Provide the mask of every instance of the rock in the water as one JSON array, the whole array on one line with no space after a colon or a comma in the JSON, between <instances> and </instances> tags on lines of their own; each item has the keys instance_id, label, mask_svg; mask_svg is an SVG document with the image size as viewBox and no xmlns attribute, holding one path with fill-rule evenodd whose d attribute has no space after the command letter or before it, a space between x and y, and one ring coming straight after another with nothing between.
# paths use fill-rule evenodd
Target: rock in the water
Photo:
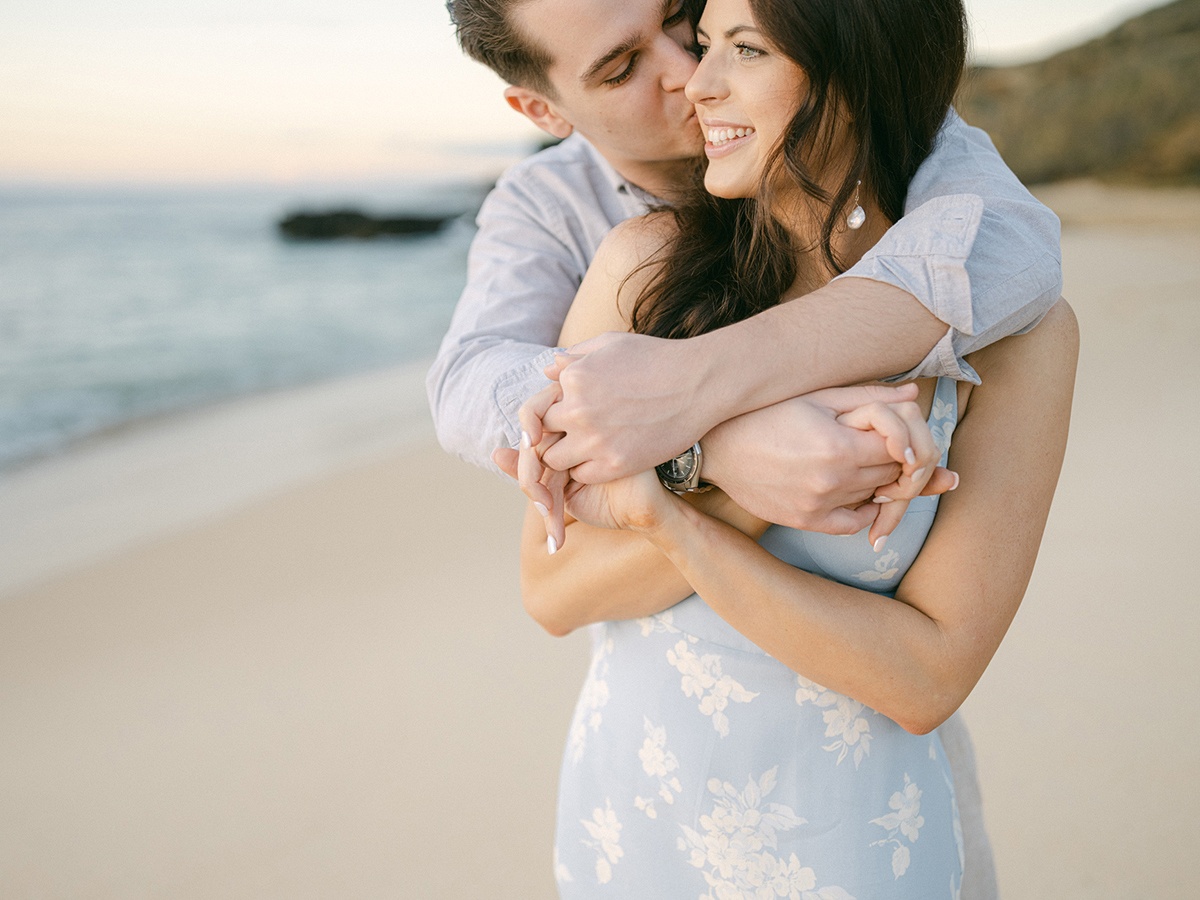
<instances>
[{"instance_id":1,"label":"rock in the water","mask_svg":"<svg viewBox=\"0 0 1200 900\"><path fill-rule=\"evenodd\" d=\"M299 240L323 240L347 238L367 239L383 236L410 236L436 232L455 216L455 215L379 217L370 216L356 210L337 210L323 213L311 213L303 212L290 214L279 222L279 228L286 237Z\"/></svg>"}]
</instances>

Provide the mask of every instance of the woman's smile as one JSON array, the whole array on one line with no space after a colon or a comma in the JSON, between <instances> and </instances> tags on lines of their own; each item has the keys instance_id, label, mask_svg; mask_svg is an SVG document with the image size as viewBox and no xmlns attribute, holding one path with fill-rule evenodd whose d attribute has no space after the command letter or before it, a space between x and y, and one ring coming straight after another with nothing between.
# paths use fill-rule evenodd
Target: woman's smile
<instances>
[{"instance_id":1,"label":"woman's smile","mask_svg":"<svg viewBox=\"0 0 1200 900\"><path fill-rule=\"evenodd\" d=\"M733 152L747 143L754 138L756 133L753 126L734 126L723 123L711 123L705 122L706 137L705 152L709 159L721 157Z\"/></svg>"}]
</instances>

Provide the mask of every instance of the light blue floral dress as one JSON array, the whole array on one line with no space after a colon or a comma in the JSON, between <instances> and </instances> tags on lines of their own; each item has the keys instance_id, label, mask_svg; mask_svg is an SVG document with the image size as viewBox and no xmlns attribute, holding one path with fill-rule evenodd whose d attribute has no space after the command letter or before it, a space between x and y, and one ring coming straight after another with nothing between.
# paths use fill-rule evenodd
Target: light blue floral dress
<instances>
[{"instance_id":1,"label":"light blue floral dress","mask_svg":"<svg viewBox=\"0 0 1200 900\"><path fill-rule=\"evenodd\" d=\"M937 732L917 737L861 703L812 682L776 661L722 620L695 594L673 607L647 619L593 625L594 655L572 722L561 773L554 866L561 897L639 900L873 900L877 898L957 898L961 882L962 844L950 770ZM882 554L873 553L864 532L845 538L771 526L759 543L789 564L867 590L890 595L918 554L938 509L936 496L914 501ZM945 460L957 414L956 383L939 378L929 423Z\"/></svg>"}]
</instances>

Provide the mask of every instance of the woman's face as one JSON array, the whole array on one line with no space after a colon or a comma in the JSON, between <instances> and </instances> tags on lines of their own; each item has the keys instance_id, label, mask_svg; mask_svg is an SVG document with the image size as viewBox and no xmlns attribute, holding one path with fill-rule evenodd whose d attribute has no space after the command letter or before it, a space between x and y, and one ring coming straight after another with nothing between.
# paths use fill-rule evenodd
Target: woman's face
<instances>
[{"instance_id":1,"label":"woman's face","mask_svg":"<svg viewBox=\"0 0 1200 900\"><path fill-rule=\"evenodd\" d=\"M798 109L808 83L802 69L777 51L758 29L747 0L708 0L697 30L698 43L704 52L697 69L686 86L686 95L694 104L706 139L705 151L709 161L704 183L709 193L726 198L754 197L764 170L765 160Z\"/></svg>"}]
</instances>

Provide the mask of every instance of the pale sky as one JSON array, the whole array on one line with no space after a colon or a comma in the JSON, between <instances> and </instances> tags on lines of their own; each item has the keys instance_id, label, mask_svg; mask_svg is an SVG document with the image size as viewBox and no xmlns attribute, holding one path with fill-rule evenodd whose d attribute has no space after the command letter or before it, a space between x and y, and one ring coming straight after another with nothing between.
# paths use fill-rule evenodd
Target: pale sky
<instances>
[{"instance_id":1,"label":"pale sky","mask_svg":"<svg viewBox=\"0 0 1200 900\"><path fill-rule=\"evenodd\" d=\"M503 103L499 78L460 55L441 0L230 0L53 0L0 5L0 182L277 182L403 179L411 174L494 171L515 148L531 143L539 133ZM1130 15L1161 4L1163 0L967 0L977 58L1005 62L1032 59L1100 33Z\"/></svg>"}]
</instances>

